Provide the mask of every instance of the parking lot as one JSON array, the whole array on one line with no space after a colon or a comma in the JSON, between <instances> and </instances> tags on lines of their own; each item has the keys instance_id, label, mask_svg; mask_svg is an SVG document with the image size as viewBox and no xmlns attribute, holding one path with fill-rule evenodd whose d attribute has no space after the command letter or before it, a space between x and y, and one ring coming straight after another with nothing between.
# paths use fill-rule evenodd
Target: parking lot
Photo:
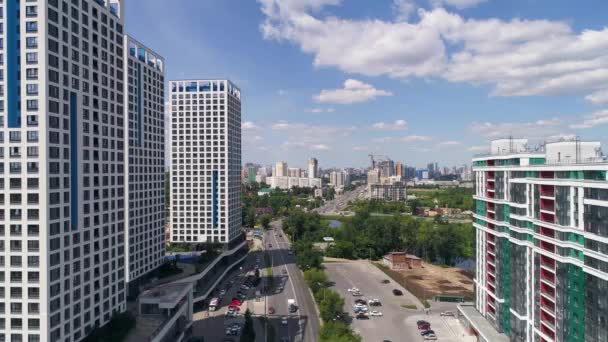
<instances>
[{"instance_id":1,"label":"parking lot","mask_svg":"<svg viewBox=\"0 0 608 342\"><path fill-rule=\"evenodd\" d=\"M363 341L406 341L411 342L424 341L417 328L416 321L421 319L429 322L437 337L437 341L451 342L472 341L464 335L464 330L455 317L440 317L440 311L456 311L456 304L448 303L433 303L429 313L424 310L420 301L391 279L387 285L381 282L389 277L366 261L345 261L325 263L327 276L334 282L333 288L345 299L345 309L353 318L352 326L354 331L363 337ZM370 316L369 319L354 319L354 301L360 298L367 300L372 299L379 299L382 306L370 306L369 310L377 310L383 312L381 317ZM357 287L364 296L354 297L347 289ZM395 296L392 292L395 288L403 292L403 296ZM410 305L415 305L417 309L408 309Z\"/></svg>"}]
</instances>

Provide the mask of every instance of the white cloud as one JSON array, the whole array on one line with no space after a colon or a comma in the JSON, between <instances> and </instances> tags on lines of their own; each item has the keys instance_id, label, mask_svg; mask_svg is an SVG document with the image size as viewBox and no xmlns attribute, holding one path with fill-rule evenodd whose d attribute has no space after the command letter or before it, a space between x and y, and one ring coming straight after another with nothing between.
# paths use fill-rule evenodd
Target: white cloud
<instances>
[{"instance_id":1,"label":"white cloud","mask_svg":"<svg viewBox=\"0 0 608 342\"><path fill-rule=\"evenodd\" d=\"M557 134L564 128L564 122L558 118L551 118L553 119L539 120L535 122L521 122L511 123L507 122L503 123L479 122L472 123L469 128L475 134L491 138L505 138L510 136L523 137L539 137Z\"/></svg>"},{"instance_id":2,"label":"white cloud","mask_svg":"<svg viewBox=\"0 0 608 342\"><path fill-rule=\"evenodd\" d=\"M348 104L358 103L370 101L382 96L393 96L391 92L374 88L373 86L354 79L347 79L344 83L342 89L322 90L320 94L313 97L316 102L323 103Z\"/></svg>"},{"instance_id":3,"label":"white cloud","mask_svg":"<svg viewBox=\"0 0 608 342\"><path fill-rule=\"evenodd\" d=\"M399 141L411 143L412 142L419 142L428 141L432 140L432 138L428 136L414 135L407 135L409 136L402 137Z\"/></svg>"},{"instance_id":4,"label":"white cloud","mask_svg":"<svg viewBox=\"0 0 608 342\"><path fill-rule=\"evenodd\" d=\"M487 85L493 88L492 94L499 96L515 96L577 94L584 92L596 92L605 88L608 81L608 28L584 30L578 33L566 22L546 20L503 19L467 19L441 8L426 11L419 8L417 13L419 20L415 22L391 21L376 19L348 19L327 15L320 11L324 6L341 4L340 0L260 0L265 19L260 28L265 38L296 43L303 52L314 56L314 65L320 67L335 67L347 73L374 76L384 75L398 79L414 77L438 78L475 85ZM436 0L443 4L459 8L479 4L480 0Z\"/></svg>"},{"instance_id":5,"label":"white cloud","mask_svg":"<svg viewBox=\"0 0 608 342\"><path fill-rule=\"evenodd\" d=\"M406 130L408 127L408 123L404 120L396 120L396 121L392 123L378 122L373 124L371 128L378 130Z\"/></svg>"},{"instance_id":6,"label":"white cloud","mask_svg":"<svg viewBox=\"0 0 608 342\"><path fill-rule=\"evenodd\" d=\"M462 144L461 142L457 141L443 141L438 144L438 147L443 147L458 146Z\"/></svg>"},{"instance_id":7,"label":"white cloud","mask_svg":"<svg viewBox=\"0 0 608 342\"><path fill-rule=\"evenodd\" d=\"M479 4L488 1L486 0L432 0L430 1L432 5L438 7L445 6L449 6L461 9L472 7L479 5Z\"/></svg>"},{"instance_id":8,"label":"white cloud","mask_svg":"<svg viewBox=\"0 0 608 342\"><path fill-rule=\"evenodd\" d=\"M281 96L287 95L287 91L283 89L279 89L278 91L277 89L277 93L280 97Z\"/></svg>"},{"instance_id":9,"label":"white cloud","mask_svg":"<svg viewBox=\"0 0 608 342\"><path fill-rule=\"evenodd\" d=\"M407 21L410 17L416 10L416 6L413 0L393 0L393 11L396 15L396 21Z\"/></svg>"},{"instance_id":10,"label":"white cloud","mask_svg":"<svg viewBox=\"0 0 608 342\"><path fill-rule=\"evenodd\" d=\"M369 147L365 146L354 146L353 148L353 152L354 151L358 152L369 151Z\"/></svg>"},{"instance_id":11,"label":"white cloud","mask_svg":"<svg viewBox=\"0 0 608 342\"><path fill-rule=\"evenodd\" d=\"M331 113L335 112L335 109L333 108L324 108L316 107L311 109L310 108L309 112L314 113Z\"/></svg>"},{"instance_id":12,"label":"white cloud","mask_svg":"<svg viewBox=\"0 0 608 342\"><path fill-rule=\"evenodd\" d=\"M475 152L488 152L490 149L490 145L488 144L486 145L478 145L472 146L468 148L468 151Z\"/></svg>"},{"instance_id":13,"label":"white cloud","mask_svg":"<svg viewBox=\"0 0 608 342\"><path fill-rule=\"evenodd\" d=\"M292 126L292 125L285 121L280 121L278 122L273 124L271 127L272 130L286 130L291 128Z\"/></svg>"},{"instance_id":14,"label":"white cloud","mask_svg":"<svg viewBox=\"0 0 608 342\"><path fill-rule=\"evenodd\" d=\"M254 123L250 121L246 121L242 123L242 130L254 130L258 129L258 126Z\"/></svg>"},{"instance_id":15,"label":"white cloud","mask_svg":"<svg viewBox=\"0 0 608 342\"><path fill-rule=\"evenodd\" d=\"M594 113L583 118L582 122L570 125L570 128L575 129L583 129L592 128L601 125L608 124L608 110L603 110Z\"/></svg>"},{"instance_id":16,"label":"white cloud","mask_svg":"<svg viewBox=\"0 0 608 342\"><path fill-rule=\"evenodd\" d=\"M608 89L604 89L597 91L585 97L586 100L596 105L604 105L608 104Z\"/></svg>"},{"instance_id":17,"label":"white cloud","mask_svg":"<svg viewBox=\"0 0 608 342\"><path fill-rule=\"evenodd\" d=\"M317 145L312 145L311 148L313 150L329 150L330 148L330 147L324 144L315 144Z\"/></svg>"}]
</instances>

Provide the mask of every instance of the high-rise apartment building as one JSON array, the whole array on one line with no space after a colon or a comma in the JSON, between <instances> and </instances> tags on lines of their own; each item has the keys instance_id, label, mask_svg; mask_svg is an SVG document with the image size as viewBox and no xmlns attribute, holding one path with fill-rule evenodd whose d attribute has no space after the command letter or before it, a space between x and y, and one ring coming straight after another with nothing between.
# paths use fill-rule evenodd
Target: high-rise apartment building
<instances>
[{"instance_id":1,"label":"high-rise apartment building","mask_svg":"<svg viewBox=\"0 0 608 342\"><path fill-rule=\"evenodd\" d=\"M282 161L277 161L275 167L275 174L272 176L277 177L287 177L288 175L288 166L286 162Z\"/></svg>"},{"instance_id":2,"label":"high-rise apartment building","mask_svg":"<svg viewBox=\"0 0 608 342\"><path fill-rule=\"evenodd\" d=\"M404 177L404 166L401 162L397 162L395 165L395 175L398 176Z\"/></svg>"},{"instance_id":3,"label":"high-rise apartment building","mask_svg":"<svg viewBox=\"0 0 608 342\"><path fill-rule=\"evenodd\" d=\"M378 163L378 167L380 170L380 177L391 177L395 175L395 165L394 161L390 160L383 160L379 162Z\"/></svg>"},{"instance_id":4,"label":"high-rise apartment building","mask_svg":"<svg viewBox=\"0 0 608 342\"><path fill-rule=\"evenodd\" d=\"M300 168L289 168L288 171L288 176L291 177L302 177L302 173Z\"/></svg>"},{"instance_id":5,"label":"high-rise apartment building","mask_svg":"<svg viewBox=\"0 0 608 342\"><path fill-rule=\"evenodd\" d=\"M608 341L608 163L601 153L600 144L595 142L566 141L546 144L544 148L529 149L526 140L503 139L492 142L491 154L473 158L473 176L475 183L476 273L475 278L476 300L475 308L460 307L461 311L476 331L486 333L481 335L481 341L554 342L593 342ZM492 325L500 334L493 335L479 325ZM477 319L473 316L484 316L486 320Z\"/></svg>"},{"instance_id":6,"label":"high-rise apartment building","mask_svg":"<svg viewBox=\"0 0 608 342\"><path fill-rule=\"evenodd\" d=\"M0 307L6 307L0 318L0 341L81 341L94 327L106 324L116 312L126 311L126 281L134 278L129 275L130 262L136 275L152 268L156 243L128 237L128 207L132 209L132 217L153 206L139 207L146 200L139 196L138 181L128 182L127 155L138 159L139 153L126 147L131 144L127 110L128 82L121 0L26 1L8 0L0 3L3 46L1 70L4 76L0 118L0 156L6 162L2 163L0 220L4 221L0 249L2 293ZM147 225L141 239L153 239L150 222L137 221L138 228ZM161 144L162 130L158 134L142 141ZM131 183L135 187L134 197L126 195ZM155 152L156 146L147 146L146 150ZM162 196L162 188L151 196ZM149 175L156 174L156 169L149 169ZM141 258L145 261L141 264L134 258Z\"/></svg>"},{"instance_id":7,"label":"high-rise apartment building","mask_svg":"<svg viewBox=\"0 0 608 342\"><path fill-rule=\"evenodd\" d=\"M315 158L310 158L308 162L308 178L317 178L319 177L318 172L318 160Z\"/></svg>"},{"instance_id":8,"label":"high-rise apartment building","mask_svg":"<svg viewBox=\"0 0 608 342\"><path fill-rule=\"evenodd\" d=\"M203 80L191 81L170 81L170 109L172 121L171 224L171 241L190 243L213 242L227 243L239 235L241 226L241 185L240 181L241 163L241 96L239 88L227 80Z\"/></svg>"},{"instance_id":9,"label":"high-rise apartment building","mask_svg":"<svg viewBox=\"0 0 608 342\"><path fill-rule=\"evenodd\" d=\"M128 173L125 177L125 205L125 221L127 225L125 237L127 261L126 266L126 281L131 285L130 289L139 285L133 281L163 264L165 251L164 158L165 139L164 130L164 108L165 104L164 87L164 58L129 36L125 36L124 57L124 84L126 88L124 99L124 107L128 113L124 121L125 155L125 169Z\"/></svg>"},{"instance_id":10,"label":"high-rise apartment building","mask_svg":"<svg viewBox=\"0 0 608 342\"><path fill-rule=\"evenodd\" d=\"M330 174L330 183L333 187L337 188L346 186L345 185L345 173L342 171L332 171Z\"/></svg>"}]
</instances>

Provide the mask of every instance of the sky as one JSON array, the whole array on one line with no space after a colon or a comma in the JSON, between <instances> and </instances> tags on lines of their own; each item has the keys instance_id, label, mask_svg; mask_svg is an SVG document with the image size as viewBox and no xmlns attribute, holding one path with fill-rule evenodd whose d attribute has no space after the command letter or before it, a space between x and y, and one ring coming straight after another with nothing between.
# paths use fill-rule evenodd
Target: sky
<instances>
[{"instance_id":1,"label":"sky","mask_svg":"<svg viewBox=\"0 0 608 342\"><path fill-rule=\"evenodd\" d=\"M561 139L599 140L605 145L608 141L608 16L608 1L600 0L543 0L153 0L128 0L125 7L126 31L165 58L166 79L229 78L241 88L242 97L243 161L270 164L280 160L287 161L290 167L304 167L309 157L316 157L323 168L369 166L369 153L385 155L410 166L421 167L432 161L447 166L468 164L475 154L487 152L490 140L505 137L530 138L530 145Z\"/></svg>"}]
</instances>

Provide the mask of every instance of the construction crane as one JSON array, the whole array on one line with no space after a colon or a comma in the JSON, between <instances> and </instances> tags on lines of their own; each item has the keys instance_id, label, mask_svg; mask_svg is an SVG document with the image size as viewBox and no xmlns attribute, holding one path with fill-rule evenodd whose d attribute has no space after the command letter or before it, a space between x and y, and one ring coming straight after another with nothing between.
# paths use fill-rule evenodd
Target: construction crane
<instances>
[{"instance_id":1,"label":"construction crane","mask_svg":"<svg viewBox=\"0 0 608 342\"><path fill-rule=\"evenodd\" d=\"M376 167L377 162L391 160L390 158L384 155L374 154L370 154L367 156L369 156L371 161L372 169L375 169Z\"/></svg>"}]
</instances>

